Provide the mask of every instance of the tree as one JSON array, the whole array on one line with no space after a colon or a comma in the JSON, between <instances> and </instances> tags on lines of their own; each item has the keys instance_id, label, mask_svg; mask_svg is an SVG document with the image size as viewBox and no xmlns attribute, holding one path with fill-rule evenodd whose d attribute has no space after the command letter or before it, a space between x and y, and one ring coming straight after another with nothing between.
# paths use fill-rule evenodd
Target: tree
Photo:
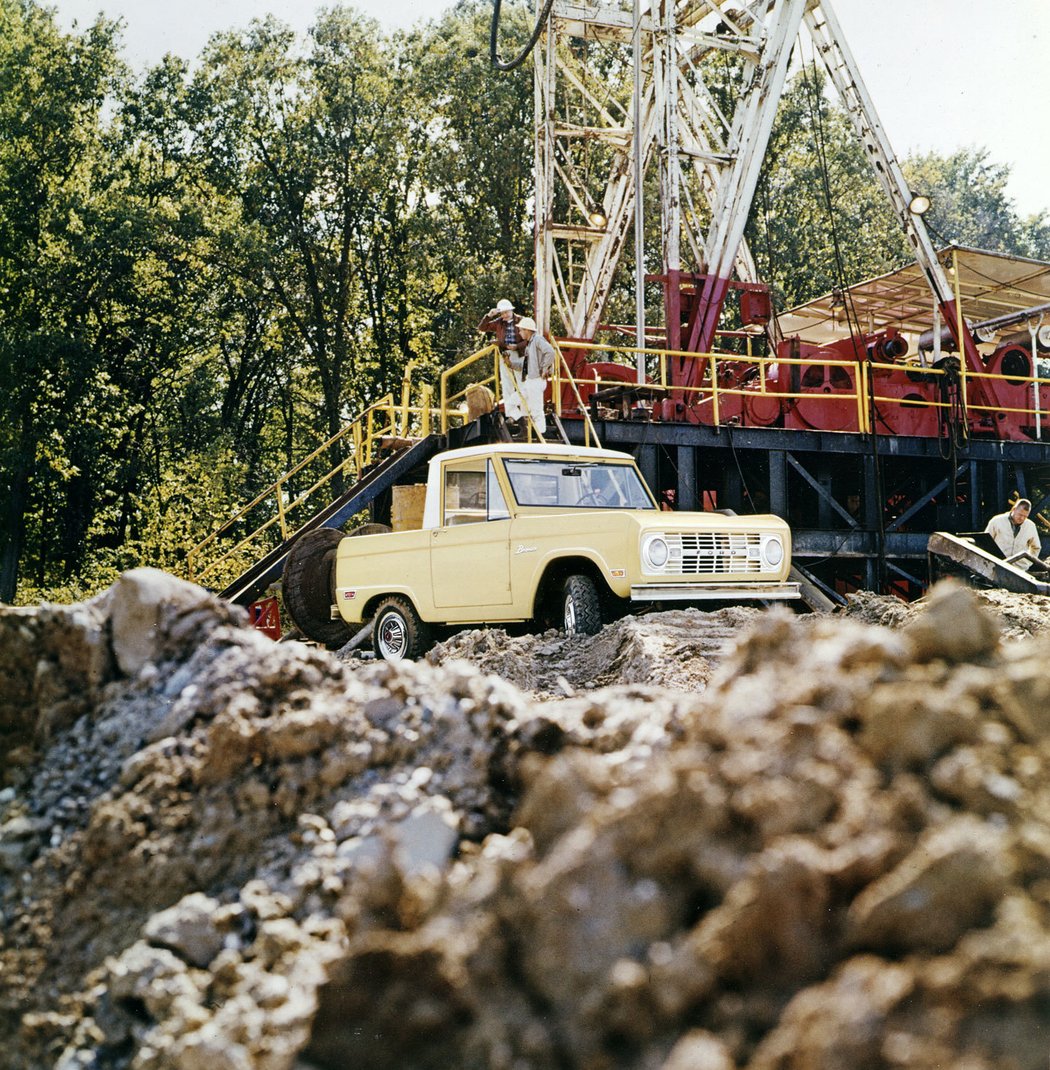
<instances>
[{"instance_id":1,"label":"tree","mask_svg":"<svg viewBox=\"0 0 1050 1070\"><path fill-rule=\"evenodd\" d=\"M378 390L392 388L411 352L411 317L403 264L410 254L406 218L412 210L412 176L404 146L404 132L412 114L411 99L390 60L376 26L339 8L323 14L311 33L310 51L298 54L292 33L272 20L254 23L247 33L220 36L210 44L190 92L196 113L193 154L210 183L236 207L239 217L232 264L244 281L263 279L281 308L283 340L300 347L318 377L320 421L330 436Z\"/></svg>"},{"instance_id":2,"label":"tree","mask_svg":"<svg viewBox=\"0 0 1050 1070\"><path fill-rule=\"evenodd\" d=\"M0 376L6 385L0 404L0 474L5 502L0 522L0 601L13 600L23 553L27 515L34 483L67 483L77 475L66 441L77 430L69 418L103 382L96 355L76 331L77 307L92 284L69 254L82 230L82 208L90 196L92 175L99 155L99 113L105 96L119 75L114 25L101 19L82 36L60 34L49 12L29 0L0 0ZM61 519L44 509L51 522Z\"/></svg>"},{"instance_id":3,"label":"tree","mask_svg":"<svg viewBox=\"0 0 1050 1070\"><path fill-rule=\"evenodd\" d=\"M1043 214L1022 221L1008 193L1009 166L992 163L986 148L967 147L946 156L930 153L909 158L904 167L910 186L931 198L931 208L925 219L933 234L943 242L1017 255L1050 258L1050 225Z\"/></svg>"},{"instance_id":4,"label":"tree","mask_svg":"<svg viewBox=\"0 0 1050 1070\"><path fill-rule=\"evenodd\" d=\"M469 349L478 341L472 328L499 297L511 297L520 308L531 302L533 265L532 170L533 79L527 66L512 72L498 72L490 66L487 47L492 7L477 0L462 0L439 21L405 39L404 49L427 125L419 132L426 141L424 185L429 233L438 237L427 246L436 285L429 300L434 332L446 354ZM501 42L508 54L531 31L534 16L525 4L504 4L500 26Z\"/></svg>"},{"instance_id":5,"label":"tree","mask_svg":"<svg viewBox=\"0 0 1050 1070\"><path fill-rule=\"evenodd\" d=\"M824 73L811 65L798 73L787 86L778 111L746 234L763 277L775 287L781 307L790 307L848 283L889 271L906 262L907 255L902 230L876 181L844 109L826 100Z\"/></svg>"}]
</instances>

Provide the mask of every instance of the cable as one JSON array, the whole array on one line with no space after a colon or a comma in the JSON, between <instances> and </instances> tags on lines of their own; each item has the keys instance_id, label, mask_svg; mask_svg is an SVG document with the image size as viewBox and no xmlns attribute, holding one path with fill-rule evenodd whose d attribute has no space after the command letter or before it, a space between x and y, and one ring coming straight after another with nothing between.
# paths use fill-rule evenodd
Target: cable
<instances>
[{"instance_id":1,"label":"cable","mask_svg":"<svg viewBox=\"0 0 1050 1070\"><path fill-rule=\"evenodd\" d=\"M490 61L493 68L502 71L511 71L522 65L531 53L537 42L550 13L554 0L545 0L544 5L537 18L535 26L527 44L515 58L509 61L502 61L499 56L497 44L500 13L502 0L494 0L493 12L490 33Z\"/></svg>"},{"instance_id":2,"label":"cable","mask_svg":"<svg viewBox=\"0 0 1050 1070\"><path fill-rule=\"evenodd\" d=\"M827 161L823 119L818 93L806 73L807 67L803 62L802 75L809 99L811 113L815 121L816 145L832 240L836 276L846 304L846 312L858 375L865 374L865 359L867 355L857 343L861 334L851 291L845 281L845 273L838 236ZM880 592L886 587L886 539L884 509L885 505L885 490L877 439L877 421L879 417L874 402L874 391L869 391L869 443L872 460L875 492L879 498L876 529L877 549L878 584ZM815 75L816 65L814 49L812 64Z\"/></svg>"},{"instance_id":3,"label":"cable","mask_svg":"<svg viewBox=\"0 0 1050 1070\"><path fill-rule=\"evenodd\" d=\"M757 512L757 507L749 489L733 440L732 425L728 423L724 425L726 429L732 455L740 478L743 492L749 503L753 512Z\"/></svg>"}]
</instances>

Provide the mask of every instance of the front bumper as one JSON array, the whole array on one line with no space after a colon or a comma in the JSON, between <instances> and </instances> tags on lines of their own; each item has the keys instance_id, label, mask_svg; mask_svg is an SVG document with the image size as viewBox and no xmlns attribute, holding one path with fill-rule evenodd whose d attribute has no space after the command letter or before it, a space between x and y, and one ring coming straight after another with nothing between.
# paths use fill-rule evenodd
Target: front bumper
<instances>
[{"instance_id":1,"label":"front bumper","mask_svg":"<svg viewBox=\"0 0 1050 1070\"><path fill-rule=\"evenodd\" d=\"M789 600L801 597L799 583L743 584L731 585L687 584L631 585L630 600L644 602L679 601L708 601Z\"/></svg>"}]
</instances>

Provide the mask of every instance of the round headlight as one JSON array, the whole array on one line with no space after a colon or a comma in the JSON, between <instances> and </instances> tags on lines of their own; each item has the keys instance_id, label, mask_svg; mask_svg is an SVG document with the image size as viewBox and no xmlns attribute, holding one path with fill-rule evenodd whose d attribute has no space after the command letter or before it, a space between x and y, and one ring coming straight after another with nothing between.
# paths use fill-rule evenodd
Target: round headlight
<instances>
[{"instance_id":1,"label":"round headlight","mask_svg":"<svg viewBox=\"0 0 1050 1070\"><path fill-rule=\"evenodd\" d=\"M644 547L644 555L647 563L650 567L659 569L666 565L669 557L669 550L667 542L660 535L649 539Z\"/></svg>"},{"instance_id":2,"label":"round headlight","mask_svg":"<svg viewBox=\"0 0 1050 1070\"><path fill-rule=\"evenodd\" d=\"M771 567L776 567L780 565L784 557L784 550L782 542L778 536L770 536L763 541L762 552L764 562Z\"/></svg>"}]
</instances>

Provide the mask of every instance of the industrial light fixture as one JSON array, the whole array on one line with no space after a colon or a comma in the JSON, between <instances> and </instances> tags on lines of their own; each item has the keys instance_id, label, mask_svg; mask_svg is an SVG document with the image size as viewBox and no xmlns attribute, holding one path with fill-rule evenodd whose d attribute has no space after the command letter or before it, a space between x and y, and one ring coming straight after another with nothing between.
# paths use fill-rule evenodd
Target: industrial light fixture
<instances>
[{"instance_id":1,"label":"industrial light fixture","mask_svg":"<svg viewBox=\"0 0 1050 1070\"><path fill-rule=\"evenodd\" d=\"M834 288L831 294L831 304L830 306L833 310L838 309L844 309L846 306L843 290L839 288Z\"/></svg>"},{"instance_id":2,"label":"industrial light fixture","mask_svg":"<svg viewBox=\"0 0 1050 1070\"><path fill-rule=\"evenodd\" d=\"M588 219L592 226L596 228L604 228L608 222L606 215L599 208L593 208L588 214Z\"/></svg>"},{"instance_id":3,"label":"industrial light fixture","mask_svg":"<svg viewBox=\"0 0 1050 1070\"><path fill-rule=\"evenodd\" d=\"M931 201L928 196L920 194L915 194L909 203L909 212L914 215L921 217L931 208Z\"/></svg>"}]
</instances>

